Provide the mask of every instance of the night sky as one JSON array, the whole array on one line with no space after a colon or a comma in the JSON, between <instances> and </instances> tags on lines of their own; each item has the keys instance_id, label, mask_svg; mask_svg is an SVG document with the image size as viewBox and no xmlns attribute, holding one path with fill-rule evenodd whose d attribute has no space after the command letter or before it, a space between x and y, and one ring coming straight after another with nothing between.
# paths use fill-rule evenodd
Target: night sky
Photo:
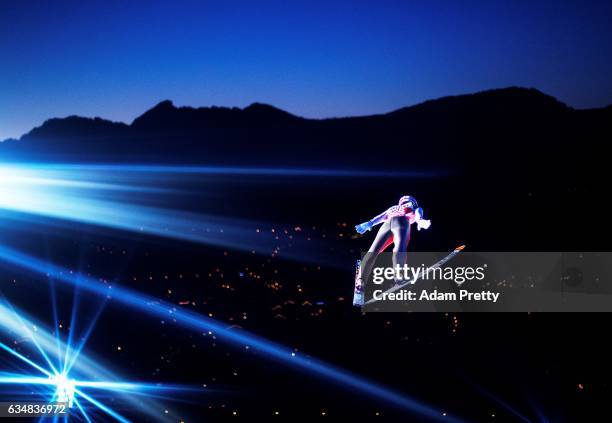
<instances>
[{"instance_id":1,"label":"night sky","mask_svg":"<svg viewBox=\"0 0 612 423\"><path fill-rule=\"evenodd\" d=\"M129 121L162 99L170 98L178 105L243 107L256 101L269 103L304 117L325 117L379 113L440 96L513 85L535 87L577 108L598 107L612 103L612 2L571 1L352 1L230 2L131 2L106 0L102 2L60 1L0 1L0 139L18 136L51 117L75 114Z\"/></svg>"}]
</instances>

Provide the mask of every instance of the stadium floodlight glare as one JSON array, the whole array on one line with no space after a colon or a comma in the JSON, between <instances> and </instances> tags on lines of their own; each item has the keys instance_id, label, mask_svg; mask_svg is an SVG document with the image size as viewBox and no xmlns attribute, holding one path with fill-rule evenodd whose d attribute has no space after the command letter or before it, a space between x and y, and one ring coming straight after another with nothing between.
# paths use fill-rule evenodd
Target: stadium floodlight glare
<instances>
[{"instance_id":1,"label":"stadium floodlight glare","mask_svg":"<svg viewBox=\"0 0 612 423\"><path fill-rule=\"evenodd\" d=\"M66 403L70 409L72 408L74 400L75 392L75 388L76 382L68 378L67 374L58 374L51 379L55 385L55 391L56 401L62 403Z\"/></svg>"},{"instance_id":2,"label":"stadium floodlight glare","mask_svg":"<svg viewBox=\"0 0 612 423\"><path fill-rule=\"evenodd\" d=\"M63 403L68 408L76 408L86 422L93 421L92 410L104 413L121 422L130 421L96 397L99 391L106 397L110 394L123 403L128 404L133 413L139 413L154 421L159 418L153 411L168 407L160 405L158 401L160 394L193 391L201 392L201 388L195 388L182 385L140 383L123 381L119 375L110 372L101 365L99 359L93 359L83 352L82 348L73 349L42 325L30 319L26 314L4 300L0 300L0 333L19 337L33 347L28 357L14 346L10 346L0 341L0 353L7 354L17 361L19 372L0 371L0 386L13 387L12 395L20 394L37 395L47 403ZM55 370L65 361L63 354L70 357L70 366L60 371ZM42 357L44 362L36 362L35 354ZM54 361L59 362L54 367L50 364Z\"/></svg>"}]
</instances>

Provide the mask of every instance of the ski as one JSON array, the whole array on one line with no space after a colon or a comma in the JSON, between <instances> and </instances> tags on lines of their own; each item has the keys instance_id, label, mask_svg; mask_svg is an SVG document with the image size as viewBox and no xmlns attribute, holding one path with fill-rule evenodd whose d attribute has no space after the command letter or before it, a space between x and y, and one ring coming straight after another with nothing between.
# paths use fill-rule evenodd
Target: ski
<instances>
[{"instance_id":1,"label":"ski","mask_svg":"<svg viewBox=\"0 0 612 423\"><path fill-rule=\"evenodd\" d=\"M353 306L362 306L364 299L364 293L362 288L361 271L361 260L357 260L356 264L355 273L355 282L354 287Z\"/></svg>"},{"instance_id":2,"label":"ski","mask_svg":"<svg viewBox=\"0 0 612 423\"><path fill-rule=\"evenodd\" d=\"M446 256L427 268L419 277L407 281L401 284L396 285L389 289L383 293L391 293L396 291L410 284L414 284L420 279L426 277L429 273L431 271L442 266L453 258L458 254L465 249L465 245L461 245L456 248L450 253ZM362 305L368 305L378 301L373 298L363 304L363 299L364 291L361 285L361 278L360 283L362 299Z\"/></svg>"}]
</instances>

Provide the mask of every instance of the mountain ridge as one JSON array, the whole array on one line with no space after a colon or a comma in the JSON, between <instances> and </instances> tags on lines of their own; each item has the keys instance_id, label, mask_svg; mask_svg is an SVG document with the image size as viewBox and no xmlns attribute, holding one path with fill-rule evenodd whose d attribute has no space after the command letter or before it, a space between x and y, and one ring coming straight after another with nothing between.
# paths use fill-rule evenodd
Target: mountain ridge
<instances>
[{"instance_id":1,"label":"mountain ridge","mask_svg":"<svg viewBox=\"0 0 612 423\"><path fill-rule=\"evenodd\" d=\"M520 100L531 99L538 99L541 103L549 106L572 110L603 110L612 109L612 104L603 108L581 109L573 109L553 97L533 88L511 87L492 89L468 94L450 95L428 100L384 113L359 116L333 117L323 118L304 118L265 103L254 102L244 108L216 106L193 107L189 106L176 107L171 99L162 100L129 123L114 121L99 117L84 117L77 115L72 115L62 118L55 117L47 119L43 123L17 138L8 138L1 142L20 140L33 136L44 136L47 129L56 130L61 123L74 123L79 122L79 127L100 127L104 124L115 129L137 127L143 127L145 121L171 114L198 114L201 119L206 113L211 117L223 118L230 115L249 114L257 114L259 118L275 115L289 119L313 122L319 122L371 118L386 116L394 116L439 106L451 106L455 103L470 100L480 100L488 97L503 96ZM150 129L158 129L154 126Z\"/></svg>"},{"instance_id":2,"label":"mountain ridge","mask_svg":"<svg viewBox=\"0 0 612 423\"><path fill-rule=\"evenodd\" d=\"M438 169L458 173L514 173L517 168L545 177L591 171L593 160L603 159L595 153L601 144L612 138L612 107L580 110L574 109L536 89L511 87L470 94L442 97L382 114L322 119L303 118L266 104L254 103L244 108L175 106L169 99L161 101L128 124L97 118L70 117L49 119L20 138L0 144L0 161L133 162L210 163L240 165L384 168ZM563 161L580 164L566 170L555 165Z\"/></svg>"}]
</instances>

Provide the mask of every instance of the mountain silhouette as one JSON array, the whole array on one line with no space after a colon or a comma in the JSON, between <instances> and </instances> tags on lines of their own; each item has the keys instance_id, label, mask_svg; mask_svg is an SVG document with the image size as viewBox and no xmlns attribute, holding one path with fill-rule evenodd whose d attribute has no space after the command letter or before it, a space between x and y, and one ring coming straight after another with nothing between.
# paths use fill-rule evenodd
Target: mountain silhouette
<instances>
[{"instance_id":1,"label":"mountain silhouette","mask_svg":"<svg viewBox=\"0 0 612 423\"><path fill-rule=\"evenodd\" d=\"M0 144L0 160L127 162L154 162L353 167L369 168L381 166L478 174L490 172L546 178L554 174L560 177L592 170L595 150L610 137L612 108L576 110L535 89L511 87L464 95L445 97L380 115L325 119L305 119L266 104L255 103L245 108L209 107L177 107L169 100L162 101L129 124L74 116L50 119L17 140L7 140Z\"/></svg>"},{"instance_id":2,"label":"mountain silhouette","mask_svg":"<svg viewBox=\"0 0 612 423\"><path fill-rule=\"evenodd\" d=\"M170 100L164 100L133 121L131 128L137 131L166 131L176 133L187 133L191 131L200 131L210 128L231 128L272 127L291 123L301 119L286 112L268 105L255 103L243 109L236 108L208 107L198 108L184 107L176 108Z\"/></svg>"}]
</instances>

